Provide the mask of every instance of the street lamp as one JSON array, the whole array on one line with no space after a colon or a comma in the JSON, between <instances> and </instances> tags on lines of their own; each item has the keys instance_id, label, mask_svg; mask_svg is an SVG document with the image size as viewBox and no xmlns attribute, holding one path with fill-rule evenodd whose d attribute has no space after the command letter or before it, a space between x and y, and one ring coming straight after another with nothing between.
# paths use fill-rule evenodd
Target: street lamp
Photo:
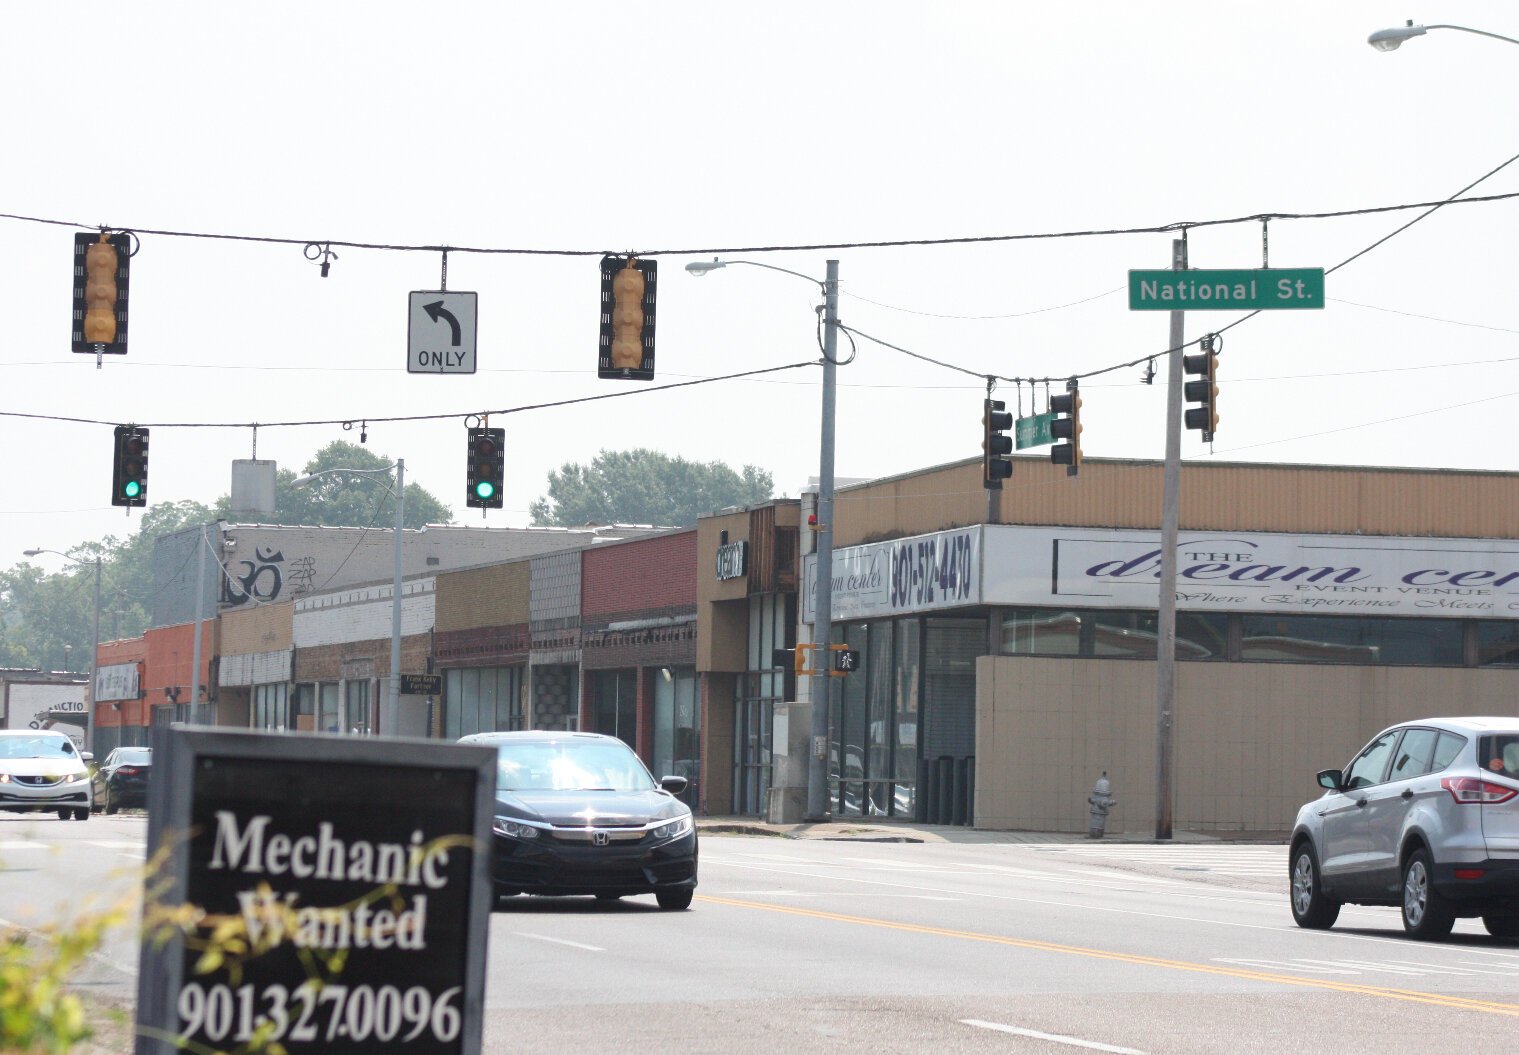
<instances>
[{"instance_id":1,"label":"street lamp","mask_svg":"<svg viewBox=\"0 0 1519 1055\"><path fill-rule=\"evenodd\" d=\"M824 298L823 372L819 488L815 525L814 669L812 673L812 748L809 757L806 819L820 822L828 816L827 777L832 621L831 604L834 489L838 260L827 260L825 281L775 265L743 260L723 261L715 258L709 262L690 262L685 268L696 277L731 264L744 264L786 273L820 285Z\"/></svg>"},{"instance_id":2,"label":"street lamp","mask_svg":"<svg viewBox=\"0 0 1519 1055\"><path fill-rule=\"evenodd\" d=\"M1409 19L1405 26L1378 30L1368 36L1368 44L1380 51L1392 51L1397 49L1403 42L1416 36L1425 35L1430 29L1451 29L1488 37L1519 45L1519 40L1489 32L1462 26L1448 24L1416 25Z\"/></svg>"},{"instance_id":3,"label":"street lamp","mask_svg":"<svg viewBox=\"0 0 1519 1055\"><path fill-rule=\"evenodd\" d=\"M381 713L380 732L394 735L399 723L400 703L402 553L402 535L404 524L404 459L397 458L395 464L373 469L334 468L295 478L294 486L305 487L319 477L338 473L359 474L388 473L392 468L396 472L395 495L395 513L393 537L393 566L389 685L387 695L387 713Z\"/></svg>"},{"instance_id":4,"label":"street lamp","mask_svg":"<svg viewBox=\"0 0 1519 1055\"><path fill-rule=\"evenodd\" d=\"M89 702L85 717L85 750L93 753L95 726L94 714L98 652L100 640L99 630L101 606L101 557L97 555L93 561L87 561L56 550L41 548L34 548L23 551L24 556L33 557L46 553L57 555L80 565L94 564L94 574L93 642L90 659Z\"/></svg>"}]
</instances>

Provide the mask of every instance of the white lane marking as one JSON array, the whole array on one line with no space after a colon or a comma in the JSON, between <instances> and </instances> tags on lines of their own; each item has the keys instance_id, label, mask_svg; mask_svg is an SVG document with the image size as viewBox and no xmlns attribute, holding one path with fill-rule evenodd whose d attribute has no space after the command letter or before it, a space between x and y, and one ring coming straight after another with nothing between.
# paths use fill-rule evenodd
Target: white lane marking
<instances>
[{"instance_id":1,"label":"white lane marking","mask_svg":"<svg viewBox=\"0 0 1519 1055\"><path fill-rule=\"evenodd\" d=\"M959 1021L966 1025L1086 1049L1112 1053L1116 1055L1147 1055L1143 1051L1065 1036L1052 1034L980 1020L967 1019Z\"/></svg>"},{"instance_id":2,"label":"white lane marking","mask_svg":"<svg viewBox=\"0 0 1519 1055\"><path fill-rule=\"evenodd\" d=\"M1296 971L1312 973L1354 975L1363 973L1357 970L1328 967L1311 966L1310 963L1330 961L1289 961L1257 960L1234 958L1214 958L1214 962L1240 966L1253 967L1271 971Z\"/></svg>"},{"instance_id":3,"label":"white lane marking","mask_svg":"<svg viewBox=\"0 0 1519 1055\"><path fill-rule=\"evenodd\" d=\"M1305 961L1311 963L1322 963L1340 965L1375 972L1381 972L1406 975L1421 975L1427 972L1407 967L1397 967L1385 962L1365 961L1347 959L1334 961L1312 960Z\"/></svg>"},{"instance_id":4,"label":"white lane marking","mask_svg":"<svg viewBox=\"0 0 1519 1055\"><path fill-rule=\"evenodd\" d=\"M4 840L0 842L0 852L18 850L49 849L49 844L20 840Z\"/></svg>"},{"instance_id":5,"label":"white lane marking","mask_svg":"<svg viewBox=\"0 0 1519 1055\"><path fill-rule=\"evenodd\" d=\"M86 840L85 845L106 849L122 850L127 849L133 849L141 853L145 853L145 847L142 841L116 840L109 841L105 840Z\"/></svg>"},{"instance_id":6,"label":"white lane marking","mask_svg":"<svg viewBox=\"0 0 1519 1055\"><path fill-rule=\"evenodd\" d=\"M558 938L525 932L515 931L513 933L519 936L532 939L571 947L589 951L599 952L606 951L605 948Z\"/></svg>"}]
</instances>

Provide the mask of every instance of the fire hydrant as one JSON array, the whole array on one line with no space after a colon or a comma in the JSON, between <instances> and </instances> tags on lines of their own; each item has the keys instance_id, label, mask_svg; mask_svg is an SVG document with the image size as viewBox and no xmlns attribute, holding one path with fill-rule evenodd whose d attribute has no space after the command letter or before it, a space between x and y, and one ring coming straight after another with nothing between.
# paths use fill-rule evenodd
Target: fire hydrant
<instances>
[{"instance_id":1,"label":"fire hydrant","mask_svg":"<svg viewBox=\"0 0 1519 1055\"><path fill-rule=\"evenodd\" d=\"M1117 801L1110 793L1111 787L1105 770L1096 781L1091 795L1088 799L1090 813L1088 839L1099 839L1103 837L1108 814Z\"/></svg>"}]
</instances>

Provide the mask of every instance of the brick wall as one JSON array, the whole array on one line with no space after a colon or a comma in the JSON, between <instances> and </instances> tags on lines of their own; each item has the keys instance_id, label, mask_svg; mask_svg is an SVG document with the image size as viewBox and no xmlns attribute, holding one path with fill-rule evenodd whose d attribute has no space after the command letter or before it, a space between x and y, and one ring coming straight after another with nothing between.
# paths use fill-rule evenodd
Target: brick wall
<instances>
[{"instance_id":1,"label":"brick wall","mask_svg":"<svg viewBox=\"0 0 1519 1055\"><path fill-rule=\"evenodd\" d=\"M591 616L682 606L694 606L696 602L696 577L697 532L693 529L629 542L597 546L583 552L582 616L589 624Z\"/></svg>"},{"instance_id":2,"label":"brick wall","mask_svg":"<svg viewBox=\"0 0 1519 1055\"><path fill-rule=\"evenodd\" d=\"M531 562L524 560L439 574L437 578L437 626L440 633L528 623L530 616L531 581Z\"/></svg>"},{"instance_id":3,"label":"brick wall","mask_svg":"<svg viewBox=\"0 0 1519 1055\"><path fill-rule=\"evenodd\" d=\"M389 655L390 639L386 637L358 641L329 643L295 648L292 680L297 682L336 681L345 677L345 664L350 672L358 668L356 664L366 662L373 665L365 667L375 677L386 678L390 672ZM403 637L401 641L401 669L403 673L425 673L432 648L432 636L430 632Z\"/></svg>"}]
</instances>

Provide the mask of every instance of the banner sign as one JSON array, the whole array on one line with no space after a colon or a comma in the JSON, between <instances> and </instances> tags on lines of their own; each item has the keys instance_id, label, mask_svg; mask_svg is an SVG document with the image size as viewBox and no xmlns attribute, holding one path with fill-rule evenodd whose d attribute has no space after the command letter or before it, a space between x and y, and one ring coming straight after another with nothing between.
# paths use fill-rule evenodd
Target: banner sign
<instances>
[{"instance_id":1,"label":"banner sign","mask_svg":"<svg viewBox=\"0 0 1519 1055\"><path fill-rule=\"evenodd\" d=\"M837 549L832 556L832 620L837 621L977 605L981 603L981 525L898 540ZM816 555L804 559L803 622L811 623L815 618Z\"/></svg>"},{"instance_id":2,"label":"banner sign","mask_svg":"<svg viewBox=\"0 0 1519 1055\"><path fill-rule=\"evenodd\" d=\"M1177 606L1183 610L1281 613L1519 619L1519 541L1223 532L1183 532L1178 545ZM982 593L987 604L1156 609L1161 559L1158 532L987 525Z\"/></svg>"}]
</instances>

